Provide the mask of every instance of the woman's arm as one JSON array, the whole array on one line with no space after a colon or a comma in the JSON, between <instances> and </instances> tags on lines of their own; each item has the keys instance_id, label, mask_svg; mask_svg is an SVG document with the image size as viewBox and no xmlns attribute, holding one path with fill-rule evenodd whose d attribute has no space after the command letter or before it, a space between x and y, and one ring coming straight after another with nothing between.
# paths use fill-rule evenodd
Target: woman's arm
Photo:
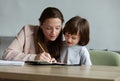
<instances>
[{"instance_id":1,"label":"woman's arm","mask_svg":"<svg viewBox=\"0 0 120 81\"><path fill-rule=\"evenodd\" d=\"M25 27L23 27L16 37L10 45L4 52L3 56L1 57L5 60L16 60L23 61L34 60L34 59L36 55L37 54L32 54L30 53L31 54L27 53L26 55L25 51L28 49L24 46L27 45L31 44L29 43L27 43L26 45L26 37L25 33L26 35L25 31ZM29 42L29 40L27 41Z\"/></svg>"}]
</instances>

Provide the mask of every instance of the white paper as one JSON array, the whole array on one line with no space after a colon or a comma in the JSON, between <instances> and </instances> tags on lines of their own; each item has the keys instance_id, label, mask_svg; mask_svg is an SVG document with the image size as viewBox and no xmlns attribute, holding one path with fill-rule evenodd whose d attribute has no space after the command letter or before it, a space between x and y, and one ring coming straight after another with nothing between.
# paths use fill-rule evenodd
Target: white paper
<instances>
[{"instance_id":1,"label":"white paper","mask_svg":"<svg viewBox=\"0 0 120 81\"><path fill-rule=\"evenodd\" d=\"M0 60L0 65L16 65L19 66L17 65L22 66L24 65L24 62L22 61L12 61L4 60Z\"/></svg>"}]
</instances>

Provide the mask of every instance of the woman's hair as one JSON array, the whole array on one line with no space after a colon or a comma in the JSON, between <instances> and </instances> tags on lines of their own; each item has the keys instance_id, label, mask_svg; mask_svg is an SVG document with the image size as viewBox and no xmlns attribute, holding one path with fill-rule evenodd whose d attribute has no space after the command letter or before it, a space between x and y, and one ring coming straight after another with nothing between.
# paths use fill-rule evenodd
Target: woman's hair
<instances>
[{"instance_id":1,"label":"woman's hair","mask_svg":"<svg viewBox=\"0 0 120 81\"><path fill-rule=\"evenodd\" d=\"M42 13L39 19L40 24L43 24L46 19L51 18L57 18L61 19L62 23L64 22L63 14L62 14L60 10L54 7L49 7L45 9Z\"/></svg>"},{"instance_id":2,"label":"woman's hair","mask_svg":"<svg viewBox=\"0 0 120 81\"><path fill-rule=\"evenodd\" d=\"M63 34L68 33L72 35L74 34L75 36L78 32L80 37L80 42L79 40L78 45L79 45L83 46L88 44L89 40L89 25L88 21L84 18L78 17L80 16L76 16L72 18L67 22L66 22L65 26L63 30Z\"/></svg>"},{"instance_id":3,"label":"woman's hair","mask_svg":"<svg viewBox=\"0 0 120 81\"><path fill-rule=\"evenodd\" d=\"M51 57L54 57L55 59L59 59L60 55L60 50L62 46L63 37L62 32L62 28L61 26L61 31L59 35L55 41L51 41L45 42L45 37L41 28L40 26L37 34L37 42L40 42L44 48L46 52L50 53ZM39 19L40 24L43 24L46 19L53 18L58 18L63 22L60 24L63 24L64 20L63 15L60 11L60 10L54 7L49 7L45 9L42 13ZM39 52L41 52L40 50Z\"/></svg>"}]
</instances>

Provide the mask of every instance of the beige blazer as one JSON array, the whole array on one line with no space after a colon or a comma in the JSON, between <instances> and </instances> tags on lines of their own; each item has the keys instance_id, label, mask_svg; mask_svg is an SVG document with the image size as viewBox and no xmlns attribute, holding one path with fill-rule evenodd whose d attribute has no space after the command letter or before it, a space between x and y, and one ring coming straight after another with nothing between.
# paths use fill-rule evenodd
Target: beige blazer
<instances>
[{"instance_id":1,"label":"beige blazer","mask_svg":"<svg viewBox=\"0 0 120 81\"><path fill-rule=\"evenodd\" d=\"M34 59L36 55L35 51L35 47L34 40L35 42L34 36L37 31L39 27L37 26L29 25L25 25L27 26L24 26L18 34L10 45L4 52L3 56L1 57L5 60L10 60L25 61L30 61L34 60Z\"/></svg>"}]
</instances>

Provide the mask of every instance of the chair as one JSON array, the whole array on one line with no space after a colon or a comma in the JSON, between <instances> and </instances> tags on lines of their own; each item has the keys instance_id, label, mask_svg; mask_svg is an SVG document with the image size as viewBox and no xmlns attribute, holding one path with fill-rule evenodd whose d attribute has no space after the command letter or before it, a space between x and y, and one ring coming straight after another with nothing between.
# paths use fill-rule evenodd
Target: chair
<instances>
[{"instance_id":1,"label":"chair","mask_svg":"<svg viewBox=\"0 0 120 81\"><path fill-rule=\"evenodd\" d=\"M109 51L95 50L89 50L91 60L93 65L101 65L114 66L120 66L120 54L115 52Z\"/></svg>"}]
</instances>

